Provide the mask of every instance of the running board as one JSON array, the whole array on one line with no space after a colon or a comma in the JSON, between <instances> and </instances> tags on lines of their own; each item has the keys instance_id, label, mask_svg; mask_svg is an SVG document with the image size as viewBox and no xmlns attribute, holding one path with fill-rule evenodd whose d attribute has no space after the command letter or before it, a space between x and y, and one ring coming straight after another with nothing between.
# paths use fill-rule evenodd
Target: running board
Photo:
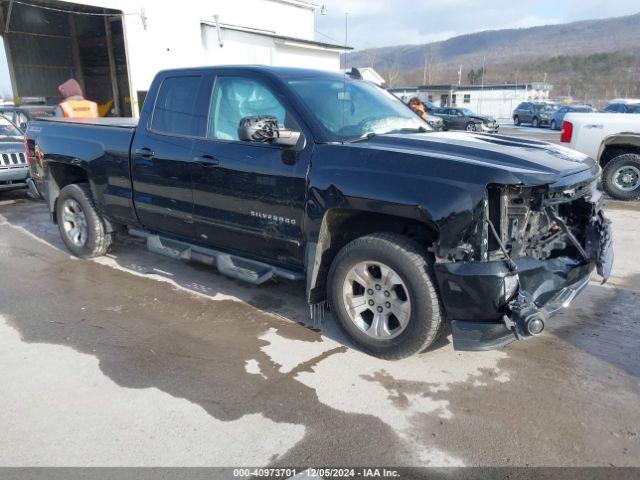
<instances>
[{"instance_id":1,"label":"running board","mask_svg":"<svg viewBox=\"0 0 640 480\"><path fill-rule=\"evenodd\" d=\"M148 251L168 257L188 261L193 261L214 267L225 276L250 283L254 285L260 285L276 277L295 281L302 280L306 278L303 274L280 268L260 262L236 256L176 240L167 238L139 229L129 228L128 231L131 236L146 239Z\"/></svg>"}]
</instances>

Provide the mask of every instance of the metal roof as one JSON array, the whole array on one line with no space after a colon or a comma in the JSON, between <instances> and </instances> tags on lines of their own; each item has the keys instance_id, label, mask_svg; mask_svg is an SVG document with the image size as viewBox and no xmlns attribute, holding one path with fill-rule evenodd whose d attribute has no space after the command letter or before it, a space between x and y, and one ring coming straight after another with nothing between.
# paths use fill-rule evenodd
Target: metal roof
<instances>
[{"instance_id":1,"label":"metal roof","mask_svg":"<svg viewBox=\"0 0 640 480\"><path fill-rule=\"evenodd\" d=\"M472 85L443 84L429 85L424 85L415 87L395 88L389 90L393 92L414 91L443 91L480 90L523 90L527 89L546 90L552 90L554 85L542 82L532 82L530 83L512 83L498 84Z\"/></svg>"},{"instance_id":2,"label":"metal roof","mask_svg":"<svg viewBox=\"0 0 640 480\"><path fill-rule=\"evenodd\" d=\"M297 43L325 49L338 50L342 51L349 50L353 50L353 47L342 45L328 43L294 37L279 35L272 31L257 29L236 25L219 23L220 30L228 30L246 33L267 37L285 42ZM204 20L200 23L213 28L218 28L218 25L214 22Z\"/></svg>"}]
</instances>

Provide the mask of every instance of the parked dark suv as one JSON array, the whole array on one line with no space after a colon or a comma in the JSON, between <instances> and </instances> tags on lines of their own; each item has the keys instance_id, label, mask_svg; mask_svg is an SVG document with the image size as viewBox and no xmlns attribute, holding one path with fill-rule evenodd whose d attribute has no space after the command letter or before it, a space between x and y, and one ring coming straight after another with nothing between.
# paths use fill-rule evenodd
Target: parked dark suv
<instances>
[{"instance_id":1,"label":"parked dark suv","mask_svg":"<svg viewBox=\"0 0 640 480\"><path fill-rule=\"evenodd\" d=\"M513 119L516 126L523 124L530 124L534 127L537 128L541 126L549 126L554 112L557 110L557 106L546 103L522 102L515 110L513 114Z\"/></svg>"},{"instance_id":2,"label":"parked dark suv","mask_svg":"<svg viewBox=\"0 0 640 480\"><path fill-rule=\"evenodd\" d=\"M640 113L640 103L630 102L611 102L607 107L602 110L603 113L633 113L635 114Z\"/></svg>"}]
</instances>

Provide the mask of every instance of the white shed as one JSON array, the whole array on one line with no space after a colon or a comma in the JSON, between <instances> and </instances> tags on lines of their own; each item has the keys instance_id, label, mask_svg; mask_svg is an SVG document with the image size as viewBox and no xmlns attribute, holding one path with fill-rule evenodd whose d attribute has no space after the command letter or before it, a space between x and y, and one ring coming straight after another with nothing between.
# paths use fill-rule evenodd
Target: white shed
<instances>
[{"instance_id":1,"label":"white shed","mask_svg":"<svg viewBox=\"0 0 640 480\"><path fill-rule=\"evenodd\" d=\"M468 108L479 114L492 116L500 120L512 119L512 113L519 104L526 101L548 101L553 85L546 83L519 83L517 84L458 85L447 84L443 85L428 85L410 88L396 88L389 90L394 94L405 101L416 96L422 100L433 103L438 107L450 106L455 107Z\"/></svg>"},{"instance_id":2,"label":"white shed","mask_svg":"<svg viewBox=\"0 0 640 480\"><path fill-rule=\"evenodd\" d=\"M104 105L113 100L115 114L135 116L155 74L161 69L208 65L237 64L259 64L302 67L338 71L344 46L332 45L315 41L315 5L301 0L185 0L178 2L151 0L87 0L72 2L53 0L0 0L0 32L3 38L14 98L27 97L43 97L53 100L57 95L56 86L71 77L78 79L85 89L86 96Z\"/></svg>"}]
</instances>

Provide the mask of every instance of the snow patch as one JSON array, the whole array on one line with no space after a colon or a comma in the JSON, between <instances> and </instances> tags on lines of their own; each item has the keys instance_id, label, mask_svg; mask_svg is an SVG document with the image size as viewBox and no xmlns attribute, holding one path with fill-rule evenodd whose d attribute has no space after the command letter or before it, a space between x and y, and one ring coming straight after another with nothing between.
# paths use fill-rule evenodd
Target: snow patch
<instances>
[{"instance_id":1,"label":"snow patch","mask_svg":"<svg viewBox=\"0 0 640 480\"><path fill-rule=\"evenodd\" d=\"M250 359L245 362L245 369L247 373L254 375L260 375L262 378L267 379L267 376L264 375L261 370L259 362L255 359Z\"/></svg>"},{"instance_id":2,"label":"snow patch","mask_svg":"<svg viewBox=\"0 0 640 480\"><path fill-rule=\"evenodd\" d=\"M98 359L65 346L45 344L29 344L22 341L18 333L0 317L0 371L2 426L0 441L0 465L7 466L241 466L267 465L274 456L284 454L304 437L305 426L274 422L259 414L246 415L234 421L220 421L211 416L200 406L184 399L176 398L155 388L137 389L120 387L101 372Z\"/></svg>"},{"instance_id":3,"label":"snow patch","mask_svg":"<svg viewBox=\"0 0 640 480\"><path fill-rule=\"evenodd\" d=\"M148 269L142 266L138 266L134 264L127 265L127 267L121 266L113 256L109 255L107 256L94 258L92 261L98 264L105 266L137 276L169 284L176 289L182 291L211 300L218 301L229 300L239 302L243 301L237 297L223 294L218 292L213 295L206 293L207 287L203 285L198 285L194 283L184 286L170 278L167 274L160 270L156 271L159 273L148 273ZM187 265L184 265L188 268L194 268Z\"/></svg>"},{"instance_id":4,"label":"snow patch","mask_svg":"<svg viewBox=\"0 0 640 480\"><path fill-rule=\"evenodd\" d=\"M491 378L502 383L509 381L509 376L497 367L498 361L508 357L506 353L498 351L458 353L449 346L421 355L395 362L381 360L352 349L322 359L308 371L296 373L295 379L315 390L321 402L338 410L349 413L373 415L389 425L402 436L417 454L423 465L438 466L458 466L463 464L461 460L441 451L436 446L423 444L411 433L418 415L432 415L445 420L454 417L447 400L435 398L437 393L449 391L454 384L467 383L479 388L490 384ZM277 330L272 329L260 338L270 343L261 349L277 364L282 372L290 372L298 365L341 345L334 341L323 337L323 341L311 343L286 339L278 335Z\"/></svg>"},{"instance_id":5,"label":"snow patch","mask_svg":"<svg viewBox=\"0 0 640 480\"><path fill-rule=\"evenodd\" d=\"M276 328L271 328L259 338L269 344L260 348L267 356L278 365L280 373L288 373L300 365L315 358L332 349L341 346L334 342L323 341L319 342L310 342L288 339L278 335Z\"/></svg>"}]
</instances>

